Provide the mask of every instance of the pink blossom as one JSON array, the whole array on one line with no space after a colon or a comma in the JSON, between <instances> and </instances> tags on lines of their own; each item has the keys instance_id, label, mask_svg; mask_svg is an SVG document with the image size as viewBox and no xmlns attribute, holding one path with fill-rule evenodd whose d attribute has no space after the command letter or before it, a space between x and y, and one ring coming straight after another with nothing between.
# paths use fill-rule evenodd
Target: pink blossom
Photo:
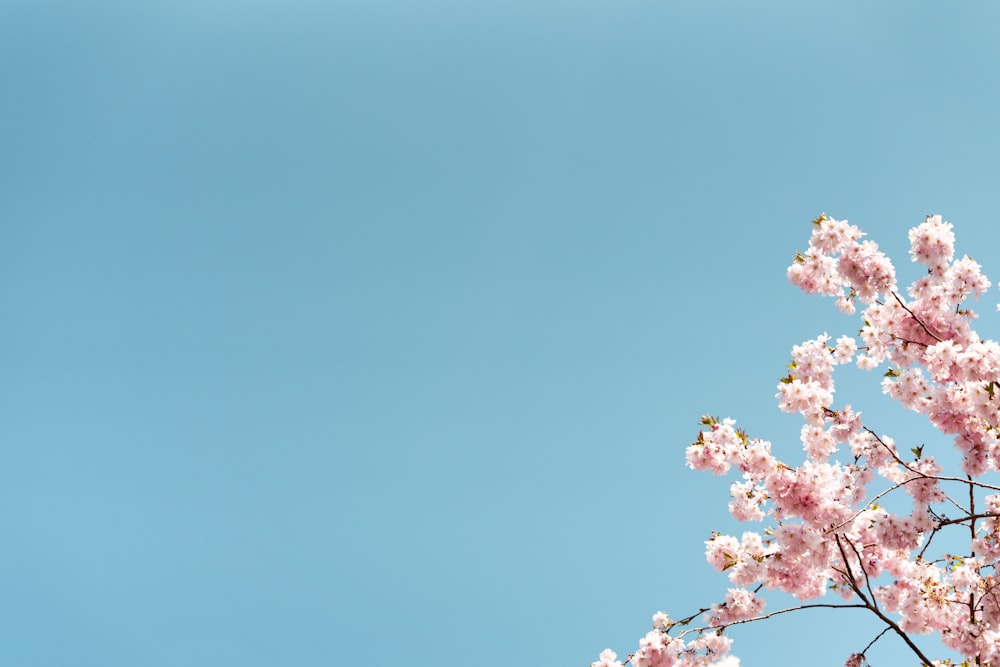
<instances>
[{"instance_id":1,"label":"pink blossom","mask_svg":"<svg viewBox=\"0 0 1000 667\"><path fill-rule=\"evenodd\" d=\"M734 566L739 562L741 554L741 547L738 541L734 537L725 535L717 535L706 541L706 558L709 563L719 571L724 571Z\"/></svg>"},{"instance_id":2,"label":"pink blossom","mask_svg":"<svg viewBox=\"0 0 1000 667\"><path fill-rule=\"evenodd\" d=\"M802 414L811 423L823 423L823 410L831 404L833 399L831 391L818 382L812 380L804 382L797 378L789 382L778 385L779 391L776 397L780 399L779 407L783 412L798 413Z\"/></svg>"},{"instance_id":3,"label":"pink blossom","mask_svg":"<svg viewBox=\"0 0 1000 667\"><path fill-rule=\"evenodd\" d=\"M945 340L928 347L925 354L925 363L934 380L940 382L947 381L955 375L953 368L963 347L950 340Z\"/></svg>"},{"instance_id":4,"label":"pink blossom","mask_svg":"<svg viewBox=\"0 0 1000 667\"><path fill-rule=\"evenodd\" d=\"M631 660L635 667L670 667L678 663L675 651L683 649L683 642L674 638L659 630L653 630L640 640L640 647Z\"/></svg>"},{"instance_id":5,"label":"pink blossom","mask_svg":"<svg viewBox=\"0 0 1000 667\"><path fill-rule=\"evenodd\" d=\"M728 655L713 663L712 662L712 667L740 667L740 661L736 656Z\"/></svg>"},{"instance_id":6,"label":"pink blossom","mask_svg":"<svg viewBox=\"0 0 1000 667\"><path fill-rule=\"evenodd\" d=\"M653 616L652 621L654 629L666 629L671 625L671 621L668 615L662 611L658 611Z\"/></svg>"},{"instance_id":7,"label":"pink blossom","mask_svg":"<svg viewBox=\"0 0 1000 667\"><path fill-rule=\"evenodd\" d=\"M853 337L844 335L837 339L837 345L833 352L834 360L839 364L843 364L850 363L857 350L857 346L856 341Z\"/></svg>"},{"instance_id":8,"label":"pink blossom","mask_svg":"<svg viewBox=\"0 0 1000 667\"><path fill-rule=\"evenodd\" d=\"M792 347L792 360L775 396L780 411L801 415L800 439L805 460L782 463L772 449L785 455L795 448L746 435L731 419L702 418L704 428L686 452L687 466L722 476L738 470L741 477L730 484L729 512L739 521L767 521L761 531L745 531L740 538L715 533L705 544L706 561L736 585L691 628L659 611L631 661L634 667L699 666L736 667L725 631L731 624L759 622L765 602L758 589L783 590L803 602L821 597L830 591L892 618L904 634L936 634L943 645L969 661L1000 666L1000 508L1000 493L986 494L998 483L984 474L1000 472L1000 343L981 338L973 326L977 314L964 302L982 296L991 286L978 263L966 256L956 260L953 227L936 214L909 231L911 258L929 270L900 293L891 261L855 226L823 216L815 221L809 245L787 270L788 279L803 291L832 297L841 313L852 315L861 307L860 321L849 329L858 336L822 334ZM861 370L879 370L883 394L924 418L951 441L959 456L961 472L945 471L941 438L915 443L900 435L900 442L867 426L850 406L834 408L835 372L853 360ZM607 649L592 667L622 667L615 654ZM958 557L941 550L963 536L969 544ZM862 667L864 654L852 653L844 667ZM900 510L899 498L908 496L910 511ZM954 541L934 537L947 530Z\"/></svg>"},{"instance_id":9,"label":"pink blossom","mask_svg":"<svg viewBox=\"0 0 1000 667\"><path fill-rule=\"evenodd\" d=\"M764 602L761 598L757 598L752 591L742 588L735 589L731 588L727 593L723 604L713 606L708 622L711 627L725 626L737 621L757 616L761 613L764 607Z\"/></svg>"},{"instance_id":10,"label":"pink blossom","mask_svg":"<svg viewBox=\"0 0 1000 667\"><path fill-rule=\"evenodd\" d=\"M590 667L623 667L623 663L617 660L617 654L610 649L606 649L601 652L598 662L592 662Z\"/></svg>"},{"instance_id":11,"label":"pink blossom","mask_svg":"<svg viewBox=\"0 0 1000 667\"><path fill-rule=\"evenodd\" d=\"M751 480L744 482L734 482L731 486L731 495L733 499L729 504L730 513L739 521L760 521L766 516L761 507L767 498L766 490Z\"/></svg>"},{"instance_id":12,"label":"pink blossom","mask_svg":"<svg viewBox=\"0 0 1000 667\"><path fill-rule=\"evenodd\" d=\"M911 246L911 254L913 261L919 262L933 271L942 271L953 257L955 240L951 223L943 222L940 214L926 217L925 222L910 230L909 235Z\"/></svg>"}]
</instances>

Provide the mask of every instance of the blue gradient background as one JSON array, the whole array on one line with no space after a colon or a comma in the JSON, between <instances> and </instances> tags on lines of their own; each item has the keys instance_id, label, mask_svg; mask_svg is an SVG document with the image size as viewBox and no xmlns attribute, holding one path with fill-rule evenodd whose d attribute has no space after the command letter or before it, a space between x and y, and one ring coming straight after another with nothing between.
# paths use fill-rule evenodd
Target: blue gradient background
<instances>
[{"instance_id":1,"label":"blue gradient background","mask_svg":"<svg viewBox=\"0 0 1000 667\"><path fill-rule=\"evenodd\" d=\"M722 596L728 582L703 562L703 542L711 530L727 530L727 482L682 467L702 412L733 416L791 461L798 457L798 419L778 412L773 395L793 344L827 330L835 336L858 328L824 300L802 296L784 281L785 268L821 210L862 225L911 277L904 231L935 211L956 224L959 245L998 279L998 5L990 2L460 2L178 1L76 3L8 0L0 4L0 527L0 665L37 666L586 665L606 646L632 651L657 608L679 617ZM837 667L879 631L863 614L811 612L732 632L744 666L801 663ZM919 419L884 406L874 376L859 376L851 400L902 442L920 432ZM868 655L879 666L917 664L897 640L886 636ZM987 336L998 326L991 299L980 322Z\"/></svg>"}]
</instances>

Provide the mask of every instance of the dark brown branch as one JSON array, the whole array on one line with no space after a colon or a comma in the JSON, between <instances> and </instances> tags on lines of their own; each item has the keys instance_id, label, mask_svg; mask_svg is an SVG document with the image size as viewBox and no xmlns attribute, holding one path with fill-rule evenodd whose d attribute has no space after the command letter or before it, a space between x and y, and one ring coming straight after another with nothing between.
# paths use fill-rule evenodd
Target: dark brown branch
<instances>
[{"instance_id":1,"label":"dark brown branch","mask_svg":"<svg viewBox=\"0 0 1000 667\"><path fill-rule=\"evenodd\" d=\"M863 651L859 652L861 656L864 656L867 651L884 635L893 628L889 627L886 627L865 647Z\"/></svg>"},{"instance_id":2,"label":"dark brown branch","mask_svg":"<svg viewBox=\"0 0 1000 667\"><path fill-rule=\"evenodd\" d=\"M871 435L888 451L890 455L895 461L914 474L922 478L940 481L952 481L990 490L1000 491L1000 486L991 485L976 481L969 478L965 479L956 477L932 475L927 474L913 468L900 458L872 429L866 426L861 427ZM958 506L961 511L971 514L972 513Z\"/></svg>"},{"instance_id":3,"label":"dark brown branch","mask_svg":"<svg viewBox=\"0 0 1000 667\"><path fill-rule=\"evenodd\" d=\"M946 519L938 521L938 525L942 527L947 525L960 524L970 520L974 522L976 519L991 518L995 518L999 515L995 513L981 513L977 514L973 514L957 519ZM973 532L973 539L975 536L975 532Z\"/></svg>"},{"instance_id":4,"label":"dark brown branch","mask_svg":"<svg viewBox=\"0 0 1000 667\"><path fill-rule=\"evenodd\" d=\"M915 644L909 636L897 624L874 605L868 602L866 597L857 584L841 542L841 535L836 535L837 544L847 571L848 581L857 596L865 602L868 609L879 618L900 637L921 661L923 666L930 667L932 663Z\"/></svg>"},{"instance_id":5,"label":"dark brown branch","mask_svg":"<svg viewBox=\"0 0 1000 667\"><path fill-rule=\"evenodd\" d=\"M856 556L868 591L873 605L876 607L878 606L876 598L871 586L870 577L869 577L860 553L852 541L845 536L844 538L851 547Z\"/></svg>"},{"instance_id":6,"label":"dark brown branch","mask_svg":"<svg viewBox=\"0 0 1000 667\"><path fill-rule=\"evenodd\" d=\"M703 632L709 630L722 631L729 627L768 619L781 614L808 609L825 608L839 609L844 608L869 608L864 604L844 604L822 603L816 603L801 605L778 610L750 618L735 620L720 626L707 626L687 629L675 636L677 639L693 632Z\"/></svg>"},{"instance_id":7,"label":"dark brown branch","mask_svg":"<svg viewBox=\"0 0 1000 667\"><path fill-rule=\"evenodd\" d=\"M893 296L902 308L907 311L910 315L918 324L930 337L939 342L943 342L943 339L934 334L919 317L917 317L910 308L906 306L902 299L894 292L891 292Z\"/></svg>"}]
</instances>

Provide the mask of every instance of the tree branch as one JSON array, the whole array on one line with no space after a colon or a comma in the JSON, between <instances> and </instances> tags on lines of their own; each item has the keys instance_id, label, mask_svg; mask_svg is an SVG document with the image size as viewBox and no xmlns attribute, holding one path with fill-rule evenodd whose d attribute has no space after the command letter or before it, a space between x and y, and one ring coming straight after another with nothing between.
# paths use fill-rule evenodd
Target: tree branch
<instances>
[{"instance_id":1,"label":"tree branch","mask_svg":"<svg viewBox=\"0 0 1000 667\"><path fill-rule=\"evenodd\" d=\"M918 324L930 337L939 342L943 342L943 339L934 334L921 320L920 318L916 316L910 308L906 306L902 299L898 295L895 291L890 292L902 308L907 311L910 315Z\"/></svg>"}]
</instances>

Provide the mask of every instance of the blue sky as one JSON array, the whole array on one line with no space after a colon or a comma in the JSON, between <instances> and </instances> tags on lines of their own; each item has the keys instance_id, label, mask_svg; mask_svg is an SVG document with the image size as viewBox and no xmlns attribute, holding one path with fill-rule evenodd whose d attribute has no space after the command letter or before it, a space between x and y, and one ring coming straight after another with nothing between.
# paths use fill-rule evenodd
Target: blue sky
<instances>
[{"instance_id":1,"label":"blue sky","mask_svg":"<svg viewBox=\"0 0 1000 667\"><path fill-rule=\"evenodd\" d=\"M0 526L0 664L23 666L440 664L585 666L607 645L627 654L660 608L678 617L721 597L728 582L703 562L703 543L711 530L726 529L727 483L683 468L683 453L703 412L733 417L789 459L797 457L799 421L778 411L773 396L793 344L827 330L835 336L858 328L826 302L796 293L783 274L820 211L856 222L905 266L906 230L934 211L955 224L959 247L1000 279L998 201L997 5L986 2L465 2L173 1L75 3L9 0L0 5L0 305L5 316L0 332ZM840 665L879 631L865 617L811 613L733 632L744 666L808 660L817 667ZM857 376L842 393L900 440L921 437L919 418L885 407L873 377ZM875 665L915 664L897 641L886 636L869 655ZM984 336L997 326L992 300L982 307Z\"/></svg>"}]
</instances>

